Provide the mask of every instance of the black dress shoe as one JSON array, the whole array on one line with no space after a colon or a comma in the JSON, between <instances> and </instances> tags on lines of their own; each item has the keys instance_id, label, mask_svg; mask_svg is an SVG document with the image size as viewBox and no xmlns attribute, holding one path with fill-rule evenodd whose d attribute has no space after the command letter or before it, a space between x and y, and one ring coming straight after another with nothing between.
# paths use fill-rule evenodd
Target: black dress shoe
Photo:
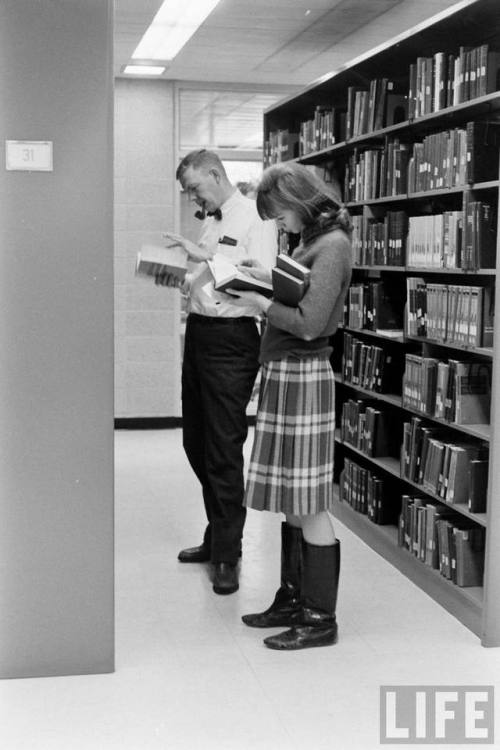
<instances>
[{"instance_id":1,"label":"black dress shoe","mask_svg":"<svg viewBox=\"0 0 500 750\"><path fill-rule=\"evenodd\" d=\"M237 565L224 562L215 563L214 570L213 589L215 593L224 595L233 593L238 590L239 586Z\"/></svg>"},{"instance_id":2,"label":"black dress shoe","mask_svg":"<svg viewBox=\"0 0 500 750\"><path fill-rule=\"evenodd\" d=\"M320 647L330 645L337 643L338 637L337 625L334 619L330 624L326 624L318 627L314 626L295 626L285 632L265 638L264 643L268 648L279 650L296 650L314 647Z\"/></svg>"},{"instance_id":3,"label":"black dress shoe","mask_svg":"<svg viewBox=\"0 0 500 750\"><path fill-rule=\"evenodd\" d=\"M202 544L200 546L184 549L179 552L178 557L178 561L185 563L197 563L206 562L210 560L210 549L206 545Z\"/></svg>"}]
</instances>

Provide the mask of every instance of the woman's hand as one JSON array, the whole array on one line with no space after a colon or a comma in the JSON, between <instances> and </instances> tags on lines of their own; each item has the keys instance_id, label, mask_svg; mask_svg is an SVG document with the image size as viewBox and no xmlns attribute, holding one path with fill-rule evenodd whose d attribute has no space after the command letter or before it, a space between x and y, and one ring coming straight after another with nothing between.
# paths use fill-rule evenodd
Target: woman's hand
<instances>
[{"instance_id":1,"label":"woman's hand","mask_svg":"<svg viewBox=\"0 0 500 750\"><path fill-rule=\"evenodd\" d=\"M234 305L238 307L248 306L250 304L256 306L262 313L266 313L272 302L271 300L256 292L252 291L235 290L230 288L226 290L230 302Z\"/></svg>"},{"instance_id":2,"label":"woman's hand","mask_svg":"<svg viewBox=\"0 0 500 750\"><path fill-rule=\"evenodd\" d=\"M170 244L177 245L184 249L191 261L197 262L201 262L212 258L214 254L205 248L199 246L181 235L170 232L163 232L162 237L167 240Z\"/></svg>"},{"instance_id":3,"label":"woman's hand","mask_svg":"<svg viewBox=\"0 0 500 750\"><path fill-rule=\"evenodd\" d=\"M238 270L261 281L270 282L271 280L271 272L265 266L255 259L248 258L242 260L237 266Z\"/></svg>"}]
</instances>

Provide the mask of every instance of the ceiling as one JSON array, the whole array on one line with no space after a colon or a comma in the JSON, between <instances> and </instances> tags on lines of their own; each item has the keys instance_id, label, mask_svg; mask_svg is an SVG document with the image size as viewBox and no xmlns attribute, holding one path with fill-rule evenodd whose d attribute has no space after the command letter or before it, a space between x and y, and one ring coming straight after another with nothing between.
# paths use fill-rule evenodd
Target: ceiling
<instances>
[{"instance_id":1,"label":"ceiling","mask_svg":"<svg viewBox=\"0 0 500 750\"><path fill-rule=\"evenodd\" d=\"M188 150L203 147L212 147L245 150L261 148L263 139L263 112L283 96L283 92L271 93L181 88L179 113L180 119L179 128L180 148Z\"/></svg>"},{"instance_id":2,"label":"ceiling","mask_svg":"<svg viewBox=\"0 0 500 750\"><path fill-rule=\"evenodd\" d=\"M169 62L163 77L170 80L257 84L261 86L303 86L392 37L404 32L429 17L454 4L457 0L220 0L218 5L173 61ZM114 35L115 75L120 77L123 66L128 63L136 46L161 4L162 0L115 0L115 30Z\"/></svg>"},{"instance_id":3,"label":"ceiling","mask_svg":"<svg viewBox=\"0 0 500 750\"><path fill-rule=\"evenodd\" d=\"M167 63L162 79L184 82L180 87L180 120L181 148L213 147L231 149L259 149L262 145L262 115L265 109L284 96L343 65L387 40L410 29L427 18L455 4L457 0L220 0L218 5L173 61ZM114 61L115 76L122 77L123 67L128 64L139 41L160 7L162 0L115 0Z\"/></svg>"}]
</instances>

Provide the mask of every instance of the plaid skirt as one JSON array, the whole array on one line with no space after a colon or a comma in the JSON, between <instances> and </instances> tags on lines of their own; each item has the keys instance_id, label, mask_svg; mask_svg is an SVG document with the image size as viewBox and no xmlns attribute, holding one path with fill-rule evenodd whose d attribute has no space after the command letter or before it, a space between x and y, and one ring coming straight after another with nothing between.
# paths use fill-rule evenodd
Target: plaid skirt
<instances>
[{"instance_id":1,"label":"plaid skirt","mask_svg":"<svg viewBox=\"0 0 500 750\"><path fill-rule=\"evenodd\" d=\"M328 357L319 356L303 359L289 358L264 363L261 372L261 382L254 440L247 478L244 504L251 508L301 516L331 509L333 500L334 439L335 421L335 385L333 372Z\"/></svg>"}]
</instances>

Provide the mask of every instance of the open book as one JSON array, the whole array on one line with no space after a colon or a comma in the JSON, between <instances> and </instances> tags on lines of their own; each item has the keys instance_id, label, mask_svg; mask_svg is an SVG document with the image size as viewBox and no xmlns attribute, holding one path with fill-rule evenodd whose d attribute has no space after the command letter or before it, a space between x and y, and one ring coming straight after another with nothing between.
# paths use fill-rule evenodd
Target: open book
<instances>
[{"instance_id":1,"label":"open book","mask_svg":"<svg viewBox=\"0 0 500 750\"><path fill-rule=\"evenodd\" d=\"M227 289L255 291L267 297L273 296L273 288L271 284L254 278L241 271L222 254L216 253L212 260L207 261L214 280L214 288L218 291L222 291L227 293Z\"/></svg>"},{"instance_id":2,"label":"open book","mask_svg":"<svg viewBox=\"0 0 500 750\"><path fill-rule=\"evenodd\" d=\"M301 299L309 283L310 275L310 269L309 269L284 253L280 253L277 257L276 267L272 269L272 279L274 295L275 299L289 306L296 306Z\"/></svg>"},{"instance_id":3,"label":"open book","mask_svg":"<svg viewBox=\"0 0 500 750\"><path fill-rule=\"evenodd\" d=\"M144 244L137 256L135 274L143 276L155 276L158 274L173 274L181 283L186 275L187 265L187 255L184 249L180 245L160 246L162 245Z\"/></svg>"}]
</instances>

